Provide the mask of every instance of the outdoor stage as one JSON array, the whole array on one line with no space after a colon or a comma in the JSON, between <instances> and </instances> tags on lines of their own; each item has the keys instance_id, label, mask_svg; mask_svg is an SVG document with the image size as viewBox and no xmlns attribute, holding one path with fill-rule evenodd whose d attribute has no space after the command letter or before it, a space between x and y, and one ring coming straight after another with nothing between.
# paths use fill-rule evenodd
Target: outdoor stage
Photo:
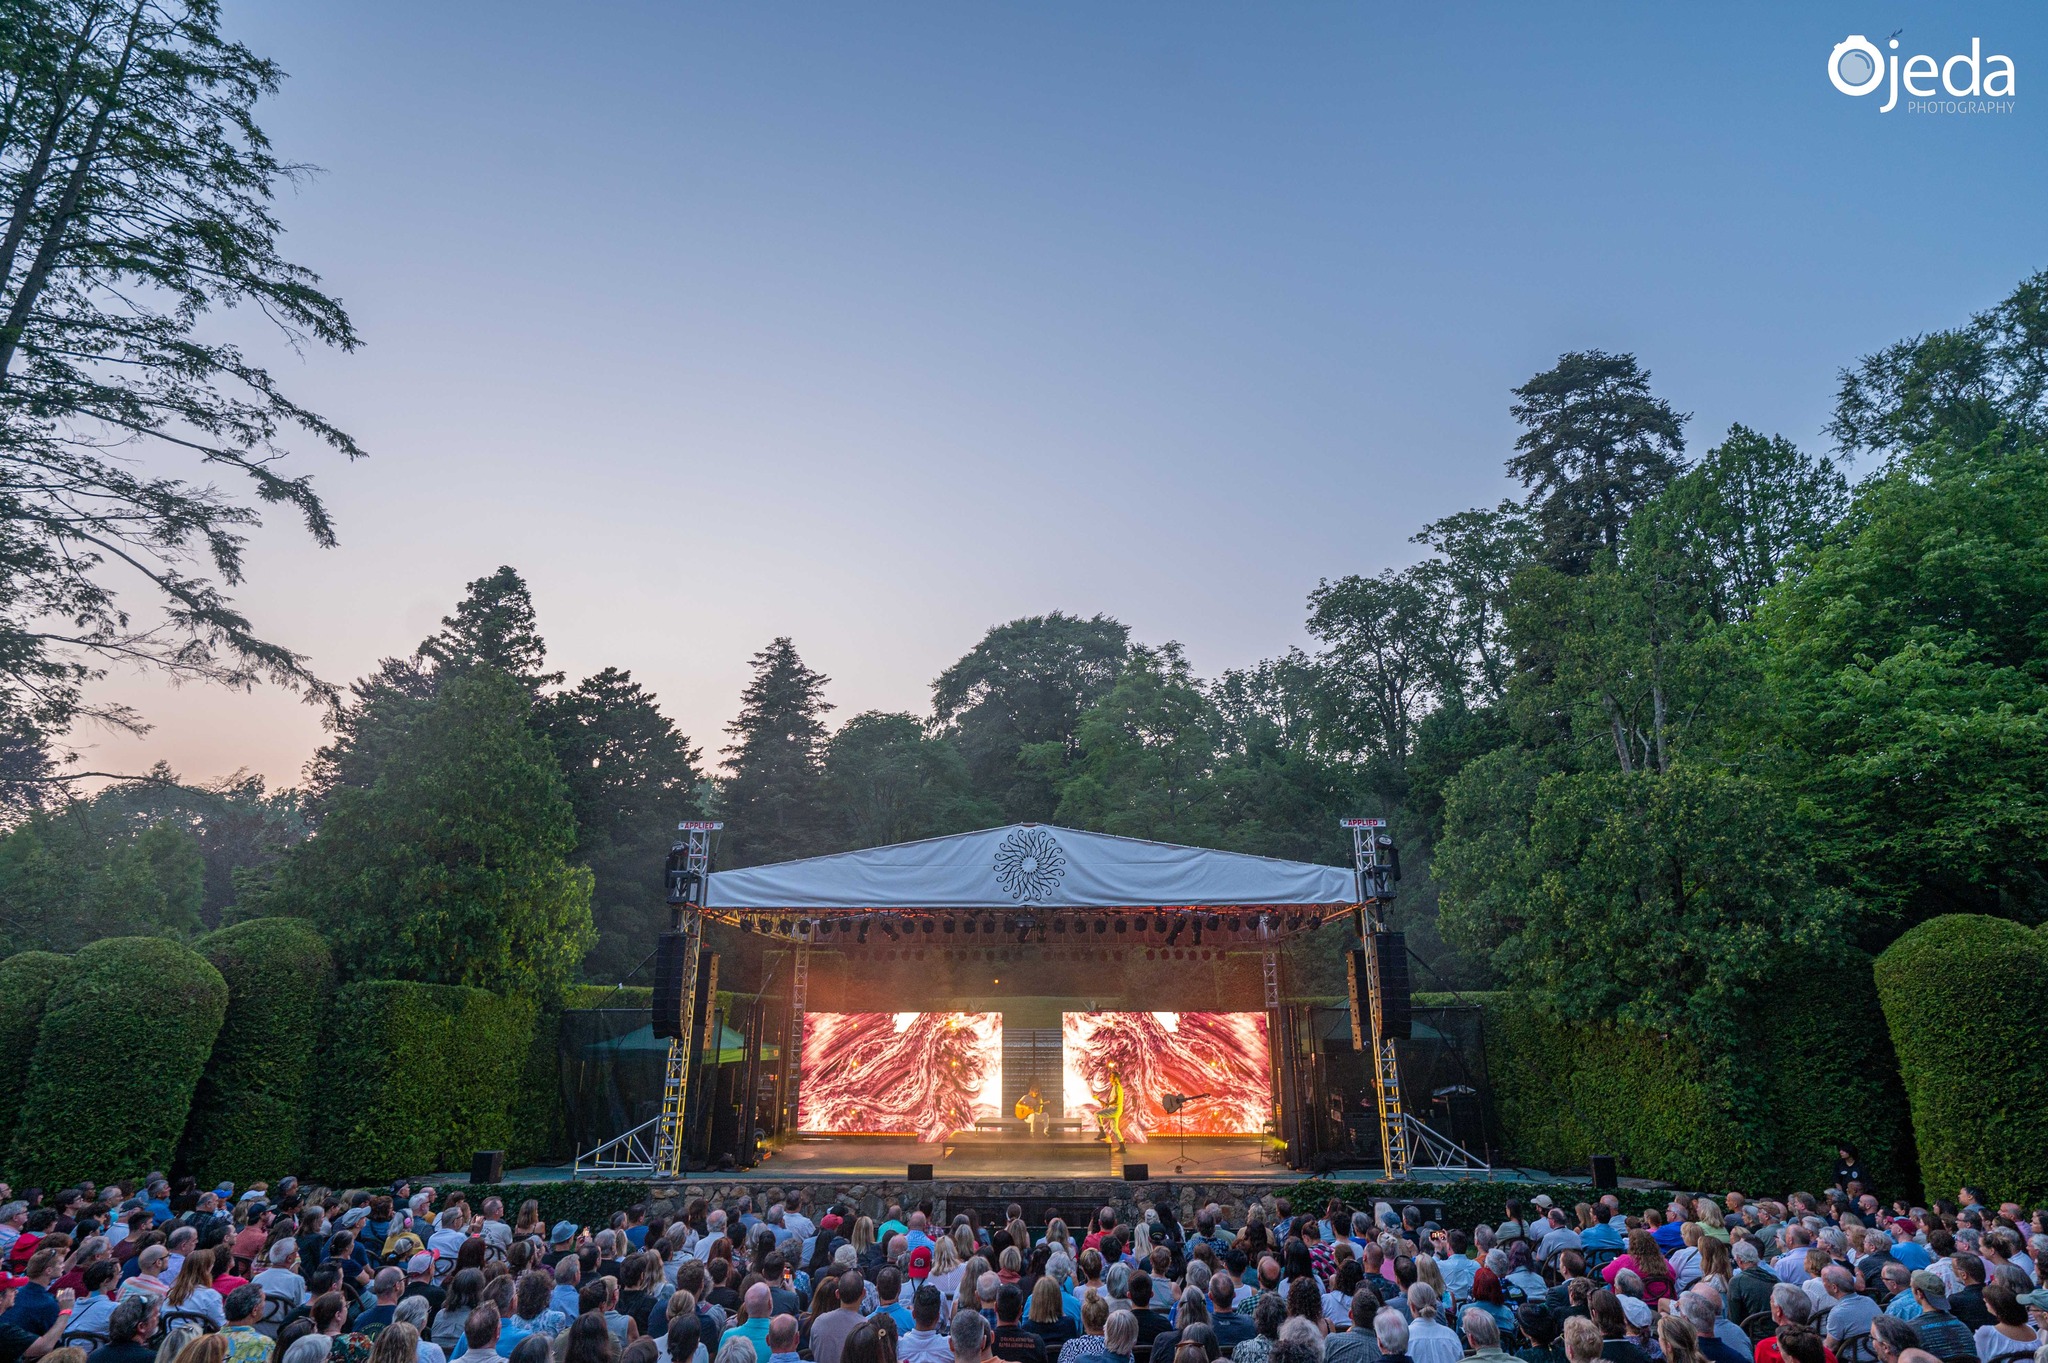
<instances>
[{"instance_id":1,"label":"outdoor stage","mask_svg":"<svg viewBox=\"0 0 2048 1363\"><path fill-rule=\"evenodd\" d=\"M1090 1141L1077 1133L1056 1133L1037 1140L1002 1133L958 1132L943 1143L924 1143L908 1137L797 1134L780 1142L754 1170L756 1176L833 1180L902 1178L911 1164L932 1164L934 1179L1122 1180L1126 1165L1146 1165L1148 1178L1270 1179L1276 1176L1279 1147L1271 1139L1255 1136L1187 1136L1184 1146L1172 1136L1131 1143L1117 1155L1099 1140Z\"/></svg>"}]
</instances>

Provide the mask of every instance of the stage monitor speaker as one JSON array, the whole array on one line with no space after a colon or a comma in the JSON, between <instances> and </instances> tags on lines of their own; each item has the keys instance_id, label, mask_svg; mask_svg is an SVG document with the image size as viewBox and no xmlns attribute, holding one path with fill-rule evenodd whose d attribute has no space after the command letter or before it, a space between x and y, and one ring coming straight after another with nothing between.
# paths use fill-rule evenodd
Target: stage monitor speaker
<instances>
[{"instance_id":1,"label":"stage monitor speaker","mask_svg":"<svg viewBox=\"0 0 2048 1363\"><path fill-rule=\"evenodd\" d=\"M1124 1181L1135 1182L1141 1182L1149 1180L1149 1165L1144 1163L1125 1163L1122 1167Z\"/></svg>"},{"instance_id":2,"label":"stage monitor speaker","mask_svg":"<svg viewBox=\"0 0 2048 1363\"><path fill-rule=\"evenodd\" d=\"M914 1182L929 1182L934 1180L934 1165L929 1163L920 1164L912 1163L907 1166L907 1181Z\"/></svg>"},{"instance_id":3,"label":"stage monitor speaker","mask_svg":"<svg viewBox=\"0 0 2048 1363\"><path fill-rule=\"evenodd\" d=\"M1596 1155L1591 1157L1591 1181L1595 1190L1611 1190L1618 1189L1618 1166L1616 1157L1609 1155Z\"/></svg>"},{"instance_id":4,"label":"stage monitor speaker","mask_svg":"<svg viewBox=\"0 0 2048 1363\"><path fill-rule=\"evenodd\" d=\"M500 1150L474 1151L471 1175L471 1184L494 1184L503 1181L505 1151Z\"/></svg>"},{"instance_id":5,"label":"stage monitor speaker","mask_svg":"<svg viewBox=\"0 0 2048 1363\"><path fill-rule=\"evenodd\" d=\"M1411 1036L1411 991L1404 932L1381 932L1374 934L1374 953L1378 968L1383 1039L1408 1040Z\"/></svg>"},{"instance_id":6,"label":"stage monitor speaker","mask_svg":"<svg viewBox=\"0 0 2048 1363\"><path fill-rule=\"evenodd\" d=\"M673 1039L684 1034L683 1000L687 979L686 970L695 968L695 963L686 963L688 935L681 931L665 931L658 938L651 1008L651 1024L653 1035L660 1039Z\"/></svg>"}]
</instances>

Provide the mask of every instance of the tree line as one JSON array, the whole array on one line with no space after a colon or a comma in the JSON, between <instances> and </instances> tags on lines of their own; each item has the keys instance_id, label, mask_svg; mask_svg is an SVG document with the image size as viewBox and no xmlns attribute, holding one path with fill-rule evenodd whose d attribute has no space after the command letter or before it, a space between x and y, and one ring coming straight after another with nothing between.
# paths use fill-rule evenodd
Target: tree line
<instances>
[{"instance_id":1,"label":"tree line","mask_svg":"<svg viewBox=\"0 0 2048 1363\"><path fill-rule=\"evenodd\" d=\"M1844 371L1828 456L1738 425L1694 458L1678 413L1631 354L1571 353L1511 395L1521 434L1507 463L1527 496L1423 525L1413 566L1322 581L1307 597L1308 649L1200 679L1175 642L1139 642L1119 620L1055 612L996 625L931 683L930 709L834 718L824 678L782 637L760 650L715 772L628 672L609 667L572 685L553 671L525 583L510 566L478 580L435 635L342 692L302 789L269 794L247 779L200 791L159 776L31 812L0 845L0 896L10 948L75 944L119 929L181 933L259 913L307 916L333 941L345 971L554 994L579 975L614 980L638 964L663 919L654 873L678 819L713 813L729 824L719 864L744 866L1026 820L1294 858L1341 862L1340 814L1386 814L1410 852L1403 918L1448 982L1511 984L1568 1018L1616 1017L1668 1032L1720 1037L1781 971L1855 945L1872 950L1940 911L2042 917L2048 778L2048 588L2044 274L1962 327L1902 342Z\"/></svg>"}]
</instances>

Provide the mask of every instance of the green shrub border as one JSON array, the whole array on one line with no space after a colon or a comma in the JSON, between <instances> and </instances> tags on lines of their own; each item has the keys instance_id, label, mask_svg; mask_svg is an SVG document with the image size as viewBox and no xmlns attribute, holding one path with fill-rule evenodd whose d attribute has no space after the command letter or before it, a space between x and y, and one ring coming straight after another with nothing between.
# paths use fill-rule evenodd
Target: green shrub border
<instances>
[{"instance_id":1,"label":"green shrub border","mask_svg":"<svg viewBox=\"0 0 2048 1363\"><path fill-rule=\"evenodd\" d=\"M334 962L326 942L307 921L290 918L255 918L210 933L195 945L228 982L228 1004L225 1019L196 1093L181 1146L183 1165L210 1186L223 1179L242 1185L278 1171L303 1167L306 1158L316 1051L334 981Z\"/></svg>"},{"instance_id":2,"label":"green shrub border","mask_svg":"<svg viewBox=\"0 0 2048 1363\"><path fill-rule=\"evenodd\" d=\"M67 958L48 951L24 951L0 962L0 1131L13 1132L22 1114L25 1092L42 1019L54 988L71 967Z\"/></svg>"},{"instance_id":3,"label":"green shrub border","mask_svg":"<svg viewBox=\"0 0 2048 1363\"><path fill-rule=\"evenodd\" d=\"M19 1181L55 1188L87 1178L104 1183L170 1165L195 1091L226 1012L228 989L219 971L195 951L167 938L125 937L92 942L71 959L42 1018L10 1164Z\"/></svg>"},{"instance_id":4,"label":"green shrub border","mask_svg":"<svg viewBox=\"0 0 2048 1363\"><path fill-rule=\"evenodd\" d=\"M466 1167L476 1149L508 1149L518 1072L506 1059L528 1055L537 1017L532 1001L467 987L395 981L360 981L337 990L320 1062L321 1084L314 1107L313 1173L332 1184L375 1182L424 1170Z\"/></svg>"},{"instance_id":5,"label":"green shrub border","mask_svg":"<svg viewBox=\"0 0 2048 1363\"><path fill-rule=\"evenodd\" d=\"M1875 982L1907 1094L1927 1192L1949 1198L1964 1184L1987 1190L1991 1203L2014 1199L2030 1207L2048 1200L2048 1025L2037 1002L2048 990L2048 931L1982 915L1941 915L1902 934L1876 961Z\"/></svg>"}]
</instances>

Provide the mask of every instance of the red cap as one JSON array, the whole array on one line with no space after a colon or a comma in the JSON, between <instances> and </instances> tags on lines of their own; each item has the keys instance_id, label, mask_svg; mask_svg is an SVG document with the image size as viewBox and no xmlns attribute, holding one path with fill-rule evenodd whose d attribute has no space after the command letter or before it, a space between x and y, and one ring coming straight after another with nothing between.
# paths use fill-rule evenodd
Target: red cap
<instances>
[{"instance_id":1,"label":"red cap","mask_svg":"<svg viewBox=\"0 0 2048 1363\"><path fill-rule=\"evenodd\" d=\"M930 1247L921 1245L910 1252L908 1260L908 1276L913 1279L922 1279L930 1274L933 1258L933 1253Z\"/></svg>"},{"instance_id":2,"label":"red cap","mask_svg":"<svg viewBox=\"0 0 2048 1363\"><path fill-rule=\"evenodd\" d=\"M0 1272L0 1290L8 1290L17 1289L27 1284L30 1280L25 1277L16 1276Z\"/></svg>"}]
</instances>

